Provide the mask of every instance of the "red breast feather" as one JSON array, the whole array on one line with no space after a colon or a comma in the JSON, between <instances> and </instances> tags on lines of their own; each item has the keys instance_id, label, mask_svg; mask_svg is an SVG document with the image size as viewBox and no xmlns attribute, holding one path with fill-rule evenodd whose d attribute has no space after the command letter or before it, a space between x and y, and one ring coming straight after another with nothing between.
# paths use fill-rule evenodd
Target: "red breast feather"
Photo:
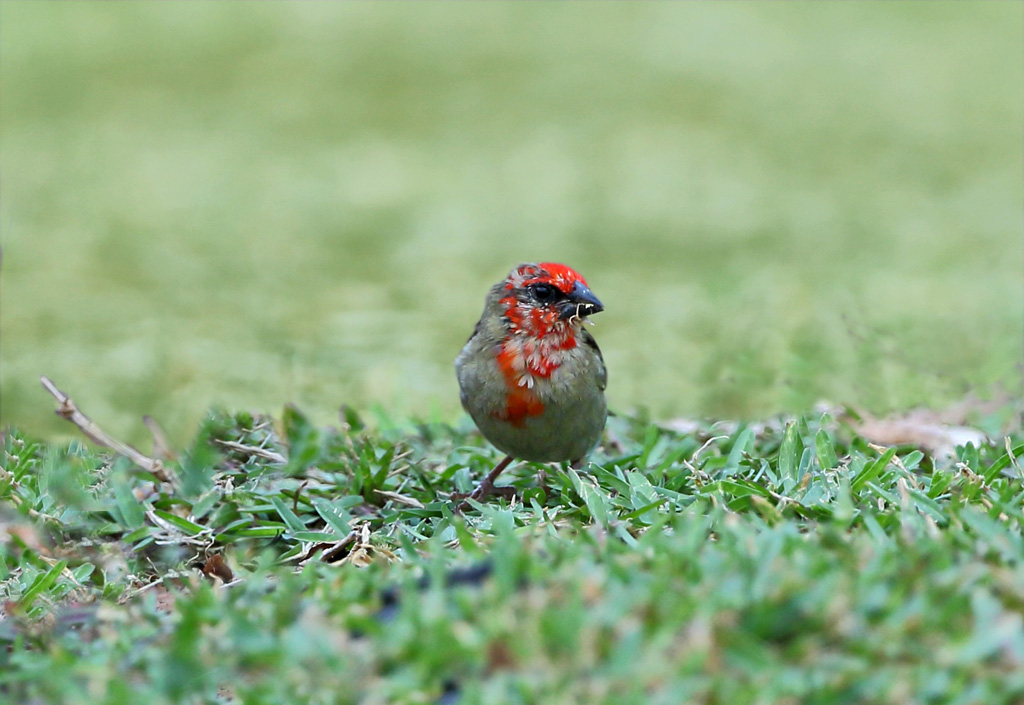
<instances>
[{"instance_id":1,"label":"red breast feather","mask_svg":"<svg viewBox=\"0 0 1024 705\"><path fill-rule=\"evenodd\" d=\"M506 296L500 300L505 307L505 318L508 323L509 331L497 356L497 363L504 377L508 391L506 408L495 415L517 427L523 426L527 417L543 414L545 406L535 390L535 378L548 379L563 362L562 352L577 346L576 334L579 324L563 320L558 310L552 305L535 304L524 294L531 285L544 284L553 286L567 296L578 282L586 286L585 279L569 267L556 263L541 263L537 265L523 265L512 272L505 283Z\"/></svg>"}]
</instances>

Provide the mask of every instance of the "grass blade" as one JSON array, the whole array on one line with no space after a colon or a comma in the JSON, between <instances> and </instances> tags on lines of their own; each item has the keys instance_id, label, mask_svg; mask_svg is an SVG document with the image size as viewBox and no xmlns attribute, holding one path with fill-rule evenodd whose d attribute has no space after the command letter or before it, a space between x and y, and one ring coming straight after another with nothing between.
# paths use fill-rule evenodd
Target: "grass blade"
<instances>
[{"instance_id":1,"label":"grass blade","mask_svg":"<svg viewBox=\"0 0 1024 705\"><path fill-rule=\"evenodd\" d=\"M23 610L28 609L38 597L42 593L54 585L67 564L67 560L60 560L50 568L47 572L40 575L36 578L19 600L17 604L17 610Z\"/></svg>"}]
</instances>

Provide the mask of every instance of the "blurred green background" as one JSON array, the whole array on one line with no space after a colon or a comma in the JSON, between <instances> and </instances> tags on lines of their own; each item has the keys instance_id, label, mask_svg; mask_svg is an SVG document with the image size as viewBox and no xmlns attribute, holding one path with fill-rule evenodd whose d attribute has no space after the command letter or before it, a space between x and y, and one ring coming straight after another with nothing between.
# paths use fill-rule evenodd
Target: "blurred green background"
<instances>
[{"instance_id":1,"label":"blurred green background","mask_svg":"<svg viewBox=\"0 0 1024 705\"><path fill-rule=\"evenodd\" d=\"M37 379L47 373L108 431L136 441L146 436L138 417L152 413L181 442L211 404L275 411L291 400L325 423L343 402L403 417L455 419L460 413L452 360L477 320L486 288L521 260L563 260L581 271L607 306L594 329L610 367L610 404L621 411L644 406L657 415L753 416L804 409L822 398L874 410L946 404L970 390L1019 389L1024 321L1024 144L1024 6L1019 3L89 3L4 2L0 11L0 166L2 170L2 420L43 434L69 433Z\"/></svg>"}]
</instances>

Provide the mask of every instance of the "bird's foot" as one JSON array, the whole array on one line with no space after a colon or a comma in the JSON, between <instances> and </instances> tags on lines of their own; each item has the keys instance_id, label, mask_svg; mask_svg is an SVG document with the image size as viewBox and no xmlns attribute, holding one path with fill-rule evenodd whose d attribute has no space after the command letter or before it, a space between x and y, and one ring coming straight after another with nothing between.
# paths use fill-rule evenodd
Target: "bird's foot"
<instances>
[{"instance_id":1,"label":"bird's foot","mask_svg":"<svg viewBox=\"0 0 1024 705\"><path fill-rule=\"evenodd\" d=\"M495 488L494 482L500 473L505 470L512 460L512 456L506 456L478 485L468 496L464 496L463 501L456 506L455 513L461 513L472 507L470 501L479 501L492 494L500 494L504 496L509 497L514 494L514 489L510 487ZM463 497L458 495L453 494L452 499L459 499Z\"/></svg>"}]
</instances>

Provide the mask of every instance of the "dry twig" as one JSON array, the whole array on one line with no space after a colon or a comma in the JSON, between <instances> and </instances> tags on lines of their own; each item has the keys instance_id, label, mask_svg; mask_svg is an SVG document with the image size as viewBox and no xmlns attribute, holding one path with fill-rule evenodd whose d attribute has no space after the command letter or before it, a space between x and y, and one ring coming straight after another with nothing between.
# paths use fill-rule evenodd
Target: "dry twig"
<instances>
[{"instance_id":1,"label":"dry twig","mask_svg":"<svg viewBox=\"0 0 1024 705\"><path fill-rule=\"evenodd\" d=\"M288 461L284 456L274 451L259 447L247 445L238 442L215 439L216 442L226 448L252 456L260 457L275 463L284 464Z\"/></svg>"},{"instance_id":2,"label":"dry twig","mask_svg":"<svg viewBox=\"0 0 1024 705\"><path fill-rule=\"evenodd\" d=\"M55 413L77 426L86 437L99 445L112 449L118 454L127 458L144 470L151 473L161 481L174 484L175 480L171 471L163 466L161 461L145 455L136 449L114 438L105 432L82 412L71 398L56 387L48 377L42 375L41 382L44 388L55 398L59 405Z\"/></svg>"},{"instance_id":3,"label":"dry twig","mask_svg":"<svg viewBox=\"0 0 1024 705\"><path fill-rule=\"evenodd\" d=\"M385 498L407 506L419 509L425 508L424 506L420 501L413 497L406 496L396 492L379 490L375 489L374 492L379 495Z\"/></svg>"},{"instance_id":4,"label":"dry twig","mask_svg":"<svg viewBox=\"0 0 1024 705\"><path fill-rule=\"evenodd\" d=\"M177 460L177 455L169 439L165 432L159 424L152 416L144 415L143 422L151 432L153 439L153 456L158 459L167 460Z\"/></svg>"}]
</instances>

